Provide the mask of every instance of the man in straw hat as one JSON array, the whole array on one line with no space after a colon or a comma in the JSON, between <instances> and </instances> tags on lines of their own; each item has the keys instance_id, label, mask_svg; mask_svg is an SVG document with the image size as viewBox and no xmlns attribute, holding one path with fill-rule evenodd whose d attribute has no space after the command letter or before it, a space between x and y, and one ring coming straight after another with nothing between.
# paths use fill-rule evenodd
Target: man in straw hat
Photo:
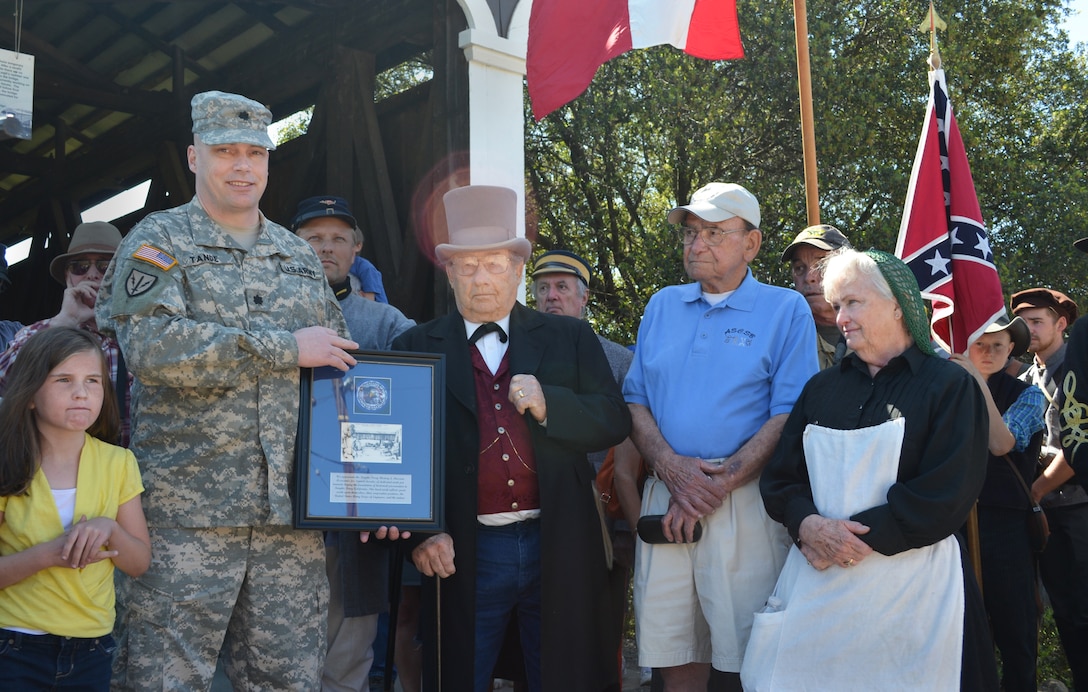
<instances>
[{"instance_id":1,"label":"man in straw hat","mask_svg":"<svg viewBox=\"0 0 1088 692\"><path fill-rule=\"evenodd\" d=\"M2 394L7 372L23 345L31 336L50 327L65 326L87 330L98 337L109 368L111 383L117 391L122 427L121 444L127 446L130 434L129 395L132 379L126 369L116 340L99 332L95 319L95 305L102 279L121 241L121 235L117 228L106 222L80 223L74 230L66 252L54 258L50 265L50 275L65 287L60 311L53 317L33 323L24 328L14 337L0 356L0 396Z\"/></svg>"},{"instance_id":2,"label":"man in straw hat","mask_svg":"<svg viewBox=\"0 0 1088 692\"><path fill-rule=\"evenodd\" d=\"M221 647L234 690L318 690L325 648L328 589L321 532L293 530L290 492L299 406L299 368L329 366L345 371L356 362L346 350L356 348L318 258L306 242L263 216L258 206L267 182L269 150L275 148L266 131L272 115L263 105L242 96L212 91L192 97L193 143L188 149L189 169L195 173L196 197L185 205L148 215L126 236L102 285L96 312L103 332L116 334L137 378L132 449L140 459L145 487L144 502L152 543L153 565L139 580L125 579L118 584L118 654L115 660L114 686L127 689L209 689Z\"/></svg>"},{"instance_id":3,"label":"man in straw hat","mask_svg":"<svg viewBox=\"0 0 1088 692\"><path fill-rule=\"evenodd\" d=\"M1072 675L1075 689L1088 689L1088 492L1079 483L1063 452L1062 413L1066 395L1062 385L1067 373L1065 331L1077 322L1078 309L1076 303L1062 292L1045 287L1021 290L1011 296L1012 312L1025 320L1031 332L1029 351L1034 354L1032 365L1020 378L1038 386L1047 397L1046 430L1040 460L1043 469L1032 486L1033 496L1045 510L1051 533L1045 549L1039 558L1039 574L1052 606L1054 618Z\"/></svg>"},{"instance_id":4,"label":"man in straw hat","mask_svg":"<svg viewBox=\"0 0 1088 692\"><path fill-rule=\"evenodd\" d=\"M395 349L446 354L446 532L428 537L413 550L412 559L427 578L423 586L423 612L432 619L424 624L424 688L451 690L490 690L494 666L514 612L529 689L597 692L617 680L616 651L606 644L608 568L587 452L619 443L630 431L630 418L595 335L586 322L536 312L517 303L516 296L531 249L528 240L516 236L516 192L503 187L471 186L451 190L443 197L450 240L435 247L452 289L458 311L407 331L395 340Z\"/></svg>"},{"instance_id":5,"label":"man in straw hat","mask_svg":"<svg viewBox=\"0 0 1088 692\"><path fill-rule=\"evenodd\" d=\"M635 358L624 384L624 393L632 413L634 442L654 474L647 481L643 494L642 515L662 515L666 545L637 544L634 591L640 665L662 669L667 690L705 690L713 666L716 686L740 690L739 671L753 617L772 591L790 542L785 530L765 514L757 481L774 448L787 417L805 382L817 371L813 315L799 292L756 282L748 266L761 247L760 210L756 197L740 185L712 182L694 193L690 203L671 210L666 220L678 226L685 268L692 283L667 287L649 299L639 330ZM702 542L693 543L695 527L702 523L705 530Z\"/></svg>"}]
</instances>

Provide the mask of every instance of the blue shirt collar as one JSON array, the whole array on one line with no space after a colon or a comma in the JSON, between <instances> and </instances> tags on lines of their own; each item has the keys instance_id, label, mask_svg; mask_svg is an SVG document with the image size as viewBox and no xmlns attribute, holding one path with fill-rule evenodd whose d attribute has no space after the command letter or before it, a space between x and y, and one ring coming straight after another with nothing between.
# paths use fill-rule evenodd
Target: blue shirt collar
<instances>
[{"instance_id":1,"label":"blue shirt collar","mask_svg":"<svg viewBox=\"0 0 1088 692\"><path fill-rule=\"evenodd\" d=\"M747 268L745 276L738 288L723 301L712 307L717 308L729 307L750 312L754 309L758 283L755 279L750 268ZM702 290L700 282L681 285L681 299L685 302L691 303L702 300Z\"/></svg>"}]
</instances>

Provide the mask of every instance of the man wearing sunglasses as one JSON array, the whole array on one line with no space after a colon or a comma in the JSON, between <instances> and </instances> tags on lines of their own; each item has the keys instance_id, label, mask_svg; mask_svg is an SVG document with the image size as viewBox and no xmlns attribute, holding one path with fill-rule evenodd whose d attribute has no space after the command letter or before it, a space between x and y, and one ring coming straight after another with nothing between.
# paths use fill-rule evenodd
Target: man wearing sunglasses
<instances>
[{"instance_id":1,"label":"man wearing sunglasses","mask_svg":"<svg viewBox=\"0 0 1088 692\"><path fill-rule=\"evenodd\" d=\"M53 317L33 323L22 329L10 342L0 356L0 396L6 383L6 374L25 342L33 335L45 329L62 326L85 329L98 336L110 370L111 381L117 390L122 422L122 445L128 446L130 427L128 396L132 378L124 366L117 340L100 333L97 328L94 309L101 281L121 241L121 235L117 228L106 222L80 223L73 232L67 252L54 258L50 265L50 275L65 287L60 311Z\"/></svg>"}]
</instances>

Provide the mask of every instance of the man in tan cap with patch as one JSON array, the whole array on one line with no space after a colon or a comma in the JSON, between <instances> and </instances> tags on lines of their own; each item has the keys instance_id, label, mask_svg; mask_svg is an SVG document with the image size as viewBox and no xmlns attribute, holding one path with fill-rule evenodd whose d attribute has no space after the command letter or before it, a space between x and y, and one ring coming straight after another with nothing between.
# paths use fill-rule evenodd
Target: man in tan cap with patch
<instances>
[{"instance_id":1,"label":"man in tan cap with patch","mask_svg":"<svg viewBox=\"0 0 1088 692\"><path fill-rule=\"evenodd\" d=\"M586 322L537 312L517 303L518 289L531 248L528 240L516 236L516 192L504 187L470 186L452 190L443 196L450 239L435 249L452 289L458 311L406 331L393 341L396 350L442 353L446 355L445 510L447 532L426 537L413 550L412 559L423 574L424 689L490 691L494 667L514 612L529 691L597 692L618 681L616 651L606 643L608 568L587 453L621 442L629 433L630 419L595 334Z\"/></svg>"},{"instance_id":2,"label":"man in tan cap with patch","mask_svg":"<svg viewBox=\"0 0 1088 692\"><path fill-rule=\"evenodd\" d=\"M196 198L180 207L147 215L125 238L101 287L96 312L101 330L116 334L136 379L132 449L140 461L145 489L143 501L152 540L152 566L141 578L118 581L118 645L113 684L120 689L209 689L220 650L234 690L318 690L325 649L328 586L321 532L293 530L290 492L298 417L300 368L330 366L345 371L356 362L346 351L355 347L318 258L306 242L264 216L258 208L268 176L270 112L263 105L239 95L211 91L192 98L193 143L188 149L189 169L195 173Z\"/></svg>"},{"instance_id":3,"label":"man in tan cap with patch","mask_svg":"<svg viewBox=\"0 0 1088 692\"><path fill-rule=\"evenodd\" d=\"M823 278L823 261L831 251L844 247L850 247L850 243L840 230L831 225L821 224L807 227L799 233L781 255L781 260L789 263L795 289L804 296L813 314L817 331L817 350L821 370L841 361L848 351L844 338L835 322L835 311L824 297L822 282Z\"/></svg>"},{"instance_id":4,"label":"man in tan cap with patch","mask_svg":"<svg viewBox=\"0 0 1088 692\"><path fill-rule=\"evenodd\" d=\"M640 325L634 361L624 383L624 394L632 413L634 442L654 473L644 487L641 514L661 516L665 544L637 544L634 591L640 666L660 668L668 690L707 690L708 678L715 689L740 690L739 672L754 614L771 594L791 542L784 528L766 515L757 481L776 446L786 419L807 380L817 372L814 320L805 300L796 291L757 282L748 266L761 248L760 208L756 197L741 185L713 182L696 191L689 202L670 211L666 220L675 225L690 283L663 288L650 298ZM704 535L694 542L697 525Z\"/></svg>"},{"instance_id":5,"label":"man in tan cap with patch","mask_svg":"<svg viewBox=\"0 0 1088 692\"><path fill-rule=\"evenodd\" d=\"M84 329L98 336L109 368L110 382L117 392L122 428L120 444L127 447L130 435L129 392L132 379L125 367L117 341L99 332L95 319L95 304L103 277L121 241L121 235L117 228L107 222L88 222L79 224L73 232L67 252L54 258L50 265L50 275L65 287L60 311L53 317L30 324L17 333L0 356L0 397L2 395L7 373L23 345L33 335L48 328L62 326Z\"/></svg>"}]
</instances>

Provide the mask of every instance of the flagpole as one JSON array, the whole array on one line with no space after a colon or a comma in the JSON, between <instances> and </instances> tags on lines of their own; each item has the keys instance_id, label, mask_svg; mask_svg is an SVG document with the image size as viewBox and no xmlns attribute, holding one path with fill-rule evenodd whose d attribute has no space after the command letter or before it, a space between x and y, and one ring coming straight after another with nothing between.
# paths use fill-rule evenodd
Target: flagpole
<instances>
[{"instance_id":1,"label":"flagpole","mask_svg":"<svg viewBox=\"0 0 1088 692\"><path fill-rule=\"evenodd\" d=\"M803 153L807 218L808 226L820 224L817 167L813 115L806 4L805 0L794 0L795 28Z\"/></svg>"}]
</instances>

